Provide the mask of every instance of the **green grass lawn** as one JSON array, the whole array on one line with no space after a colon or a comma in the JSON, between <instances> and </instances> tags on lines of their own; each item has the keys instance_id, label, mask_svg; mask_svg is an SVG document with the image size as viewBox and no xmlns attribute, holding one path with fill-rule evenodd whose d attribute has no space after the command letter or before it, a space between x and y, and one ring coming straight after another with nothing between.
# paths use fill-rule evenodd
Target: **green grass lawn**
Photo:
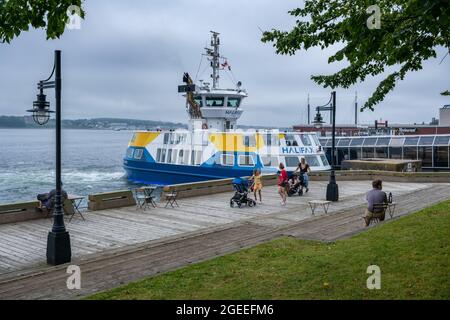
<instances>
[{"instance_id":1,"label":"green grass lawn","mask_svg":"<svg viewBox=\"0 0 450 320\"><path fill-rule=\"evenodd\" d=\"M450 200L389 223L382 224L352 238L328 244L291 238L283 238L229 255L217 258L161 275L153 277L89 297L89 299L450 299ZM366 272L368 265L378 265L381 270L381 290L368 290L365 282L369 276Z\"/></svg>"}]
</instances>

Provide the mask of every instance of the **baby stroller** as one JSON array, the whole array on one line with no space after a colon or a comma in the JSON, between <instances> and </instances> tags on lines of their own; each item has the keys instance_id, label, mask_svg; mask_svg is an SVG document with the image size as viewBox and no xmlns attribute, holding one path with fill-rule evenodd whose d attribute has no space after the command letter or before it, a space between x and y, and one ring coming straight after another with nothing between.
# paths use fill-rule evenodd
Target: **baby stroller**
<instances>
[{"instance_id":1,"label":"baby stroller","mask_svg":"<svg viewBox=\"0 0 450 320\"><path fill-rule=\"evenodd\" d=\"M248 197L249 188L247 179L237 178L232 181L232 182L235 192L234 196L230 199L230 207L234 207L236 204L239 208L244 204L245 204L250 207L256 206L256 201L253 200Z\"/></svg>"},{"instance_id":2,"label":"baby stroller","mask_svg":"<svg viewBox=\"0 0 450 320\"><path fill-rule=\"evenodd\" d=\"M293 174L291 177L289 182L290 186L288 192L288 196L290 197L296 194L297 194L300 196L304 195L303 194L303 187L305 186L304 182L304 178L302 174Z\"/></svg>"}]
</instances>

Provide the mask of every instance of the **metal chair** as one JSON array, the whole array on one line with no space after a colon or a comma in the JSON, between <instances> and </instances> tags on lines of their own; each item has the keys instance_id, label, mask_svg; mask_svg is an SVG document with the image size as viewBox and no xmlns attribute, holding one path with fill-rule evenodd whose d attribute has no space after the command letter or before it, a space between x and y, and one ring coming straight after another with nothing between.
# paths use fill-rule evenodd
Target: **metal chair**
<instances>
[{"instance_id":1,"label":"metal chair","mask_svg":"<svg viewBox=\"0 0 450 320\"><path fill-rule=\"evenodd\" d=\"M174 203L178 208L179 206L176 200L178 195L178 192L176 191L172 191L170 192L165 194L165 198L167 202L166 203L165 208L166 208L170 205L173 209L174 207Z\"/></svg>"},{"instance_id":2,"label":"metal chair","mask_svg":"<svg viewBox=\"0 0 450 320\"><path fill-rule=\"evenodd\" d=\"M136 206L136 210L141 209L145 211L145 210L151 206L155 209L157 207L155 201L154 202L155 197L152 194L154 190L155 189L142 188L138 188L134 190L135 192Z\"/></svg>"}]
</instances>

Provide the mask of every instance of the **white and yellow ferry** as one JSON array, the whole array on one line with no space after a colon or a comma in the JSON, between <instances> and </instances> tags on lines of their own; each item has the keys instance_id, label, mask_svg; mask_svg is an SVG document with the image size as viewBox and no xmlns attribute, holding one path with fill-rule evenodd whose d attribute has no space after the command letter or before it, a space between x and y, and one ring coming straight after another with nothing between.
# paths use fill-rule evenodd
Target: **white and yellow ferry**
<instances>
[{"instance_id":1,"label":"white and yellow ferry","mask_svg":"<svg viewBox=\"0 0 450 320\"><path fill-rule=\"evenodd\" d=\"M211 48L206 48L206 54L212 68L212 85L202 81L195 85L187 72L183 78L185 85L179 87L179 92L184 92L186 99L186 109L189 116L189 124L188 129L165 131L136 131L129 144L124 161L124 168L130 181L154 184L169 184L248 176L252 175L254 169L259 169L263 174L277 172L280 163L284 163L288 172L296 168L301 158L305 158L313 171L321 171L331 169L316 135L312 133L284 132L277 130L240 130L236 128L237 121L243 113L242 102L248 96L239 81L234 89L219 89L219 73L221 69L226 71L228 64L225 58L219 54L219 34L212 31Z\"/></svg>"}]
</instances>

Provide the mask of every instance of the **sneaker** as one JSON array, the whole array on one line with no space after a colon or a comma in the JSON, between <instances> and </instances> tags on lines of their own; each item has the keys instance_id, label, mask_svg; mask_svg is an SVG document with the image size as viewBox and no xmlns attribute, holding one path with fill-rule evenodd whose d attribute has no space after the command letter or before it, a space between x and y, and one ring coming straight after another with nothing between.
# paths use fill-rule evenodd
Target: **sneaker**
<instances>
[{"instance_id":1,"label":"sneaker","mask_svg":"<svg viewBox=\"0 0 450 320\"><path fill-rule=\"evenodd\" d=\"M285 201L281 201L281 205L284 206L286 205L286 202Z\"/></svg>"},{"instance_id":2,"label":"sneaker","mask_svg":"<svg viewBox=\"0 0 450 320\"><path fill-rule=\"evenodd\" d=\"M307 187L305 192L306 194L309 190Z\"/></svg>"}]
</instances>

